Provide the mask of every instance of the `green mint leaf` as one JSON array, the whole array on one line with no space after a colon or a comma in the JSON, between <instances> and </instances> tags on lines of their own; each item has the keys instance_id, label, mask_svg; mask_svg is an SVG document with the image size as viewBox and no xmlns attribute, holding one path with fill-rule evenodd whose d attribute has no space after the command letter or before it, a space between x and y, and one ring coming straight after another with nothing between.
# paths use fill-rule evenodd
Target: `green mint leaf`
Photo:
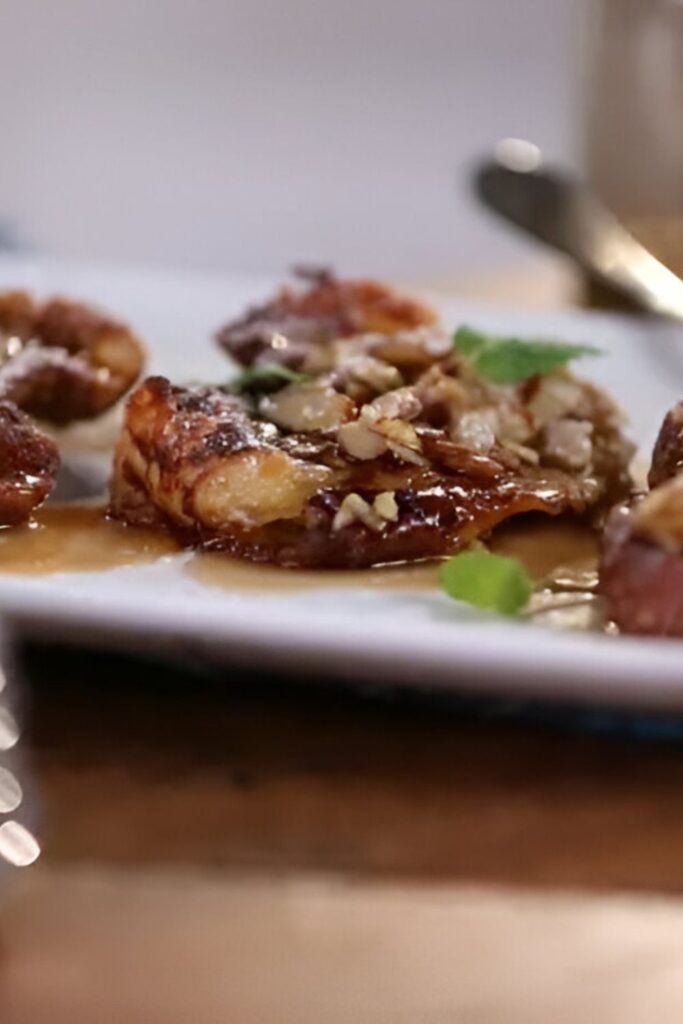
<instances>
[{"instance_id":1,"label":"green mint leaf","mask_svg":"<svg viewBox=\"0 0 683 1024\"><path fill-rule=\"evenodd\" d=\"M485 550L474 550L456 554L443 564L440 571L441 588L451 597L477 607L510 616L518 614L527 604L534 588L531 580L521 563L516 559L495 554Z\"/></svg>"},{"instance_id":2,"label":"green mint leaf","mask_svg":"<svg viewBox=\"0 0 683 1024\"><path fill-rule=\"evenodd\" d=\"M588 355L598 355L600 351L591 346L535 341L526 342L516 339L508 339L483 350L477 358L477 368L481 375L496 383L516 383L534 376L545 375L565 365L573 359Z\"/></svg>"},{"instance_id":3,"label":"green mint leaf","mask_svg":"<svg viewBox=\"0 0 683 1024\"><path fill-rule=\"evenodd\" d=\"M462 326L456 331L453 339L456 348L464 355L468 357L475 357L485 348L491 343L491 338L467 326Z\"/></svg>"},{"instance_id":4,"label":"green mint leaf","mask_svg":"<svg viewBox=\"0 0 683 1024\"><path fill-rule=\"evenodd\" d=\"M584 356L601 354L600 350L592 346L536 340L498 337L483 334L468 327L462 327L454 334L454 346L468 359L481 376L497 384L517 383L534 376L544 375L567 364L570 360Z\"/></svg>"},{"instance_id":5,"label":"green mint leaf","mask_svg":"<svg viewBox=\"0 0 683 1024\"><path fill-rule=\"evenodd\" d=\"M308 375L298 372L278 363L262 363L246 369L226 385L226 389L232 392L257 391L274 391L288 384L297 383L303 383L311 379Z\"/></svg>"}]
</instances>

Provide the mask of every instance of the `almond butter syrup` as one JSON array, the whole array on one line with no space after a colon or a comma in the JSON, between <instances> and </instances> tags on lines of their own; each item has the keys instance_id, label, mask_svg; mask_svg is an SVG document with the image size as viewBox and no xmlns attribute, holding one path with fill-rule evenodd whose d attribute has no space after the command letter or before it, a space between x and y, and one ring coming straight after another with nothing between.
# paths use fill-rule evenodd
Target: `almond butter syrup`
<instances>
[{"instance_id":1,"label":"almond butter syrup","mask_svg":"<svg viewBox=\"0 0 683 1024\"><path fill-rule=\"evenodd\" d=\"M0 528L0 572L35 575L62 572L95 572L130 565L152 562L179 549L170 537L160 532L126 526L107 519L102 505L55 503L38 510L30 523L21 526Z\"/></svg>"}]
</instances>

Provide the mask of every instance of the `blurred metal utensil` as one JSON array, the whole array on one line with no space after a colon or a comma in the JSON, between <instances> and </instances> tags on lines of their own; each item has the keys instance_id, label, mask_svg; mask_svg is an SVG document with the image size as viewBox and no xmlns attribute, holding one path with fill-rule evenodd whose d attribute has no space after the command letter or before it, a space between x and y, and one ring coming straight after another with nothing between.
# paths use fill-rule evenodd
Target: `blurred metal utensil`
<instances>
[{"instance_id":1,"label":"blurred metal utensil","mask_svg":"<svg viewBox=\"0 0 683 1024\"><path fill-rule=\"evenodd\" d=\"M616 216L609 211L585 183L565 171L544 166L540 150L534 144L518 139L506 139L499 143L492 157L481 163L475 173L476 193L486 205L541 241L573 258L590 277L651 312L683 321L683 281L667 268L630 234Z\"/></svg>"},{"instance_id":2,"label":"blurred metal utensil","mask_svg":"<svg viewBox=\"0 0 683 1024\"><path fill-rule=\"evenodd\" d=\"M27 777L26 767L22 749L19 719L21 696L18 690L15 654L4 624L0 624L0 876L4 875L4 870L9 864L13 867L25 867L35 862L40 854L40 846L35 835L36 806Z\"/></svg>"}]
</instances>

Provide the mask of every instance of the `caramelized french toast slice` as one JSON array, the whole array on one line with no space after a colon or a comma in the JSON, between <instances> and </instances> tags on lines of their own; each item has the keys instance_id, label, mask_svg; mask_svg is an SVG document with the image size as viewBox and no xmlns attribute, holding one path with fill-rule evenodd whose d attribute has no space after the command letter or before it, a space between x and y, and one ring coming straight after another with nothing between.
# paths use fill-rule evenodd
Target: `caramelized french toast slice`
<instances>
[{"instance_id":1,"label":"caramelized french toast slice","mask_svg":"<svg viewBox=\"0 0 683 1024\"><path fill-rule=\"evenodd\" d=\"M56 424L95 417L113 405L135 383L143 369L144 359L142 344L128 327L86 305L57 298L41 303L37 302L25 291L0 292L0 397L13 402L23 410L41 419Z\"/></svg>"}]
</instances>

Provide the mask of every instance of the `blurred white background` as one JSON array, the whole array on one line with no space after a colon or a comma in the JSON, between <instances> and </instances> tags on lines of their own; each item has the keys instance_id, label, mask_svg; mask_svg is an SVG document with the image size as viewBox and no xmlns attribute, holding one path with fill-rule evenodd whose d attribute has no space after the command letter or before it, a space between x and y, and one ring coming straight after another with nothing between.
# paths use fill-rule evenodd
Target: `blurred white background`
<instances>
[{"instance_id":1,"label":"blurred white background","mask_svg":"<svg viewBox=\"0 0 683 1024\"><path fill-rule=\"evenodd\" d=\"M0 165L0 223L21 242L39 252L62 256L253 271L279 271L296 260L334 261L340 268L424 279L532 258L532 248L512 237L476 208L465 186L470 161L503 135L530 136L555 157L573 157L576 132L576 0L194 0L0 0L3 47L0 75L3 144Z\"/></svg>"}]
</instances>

